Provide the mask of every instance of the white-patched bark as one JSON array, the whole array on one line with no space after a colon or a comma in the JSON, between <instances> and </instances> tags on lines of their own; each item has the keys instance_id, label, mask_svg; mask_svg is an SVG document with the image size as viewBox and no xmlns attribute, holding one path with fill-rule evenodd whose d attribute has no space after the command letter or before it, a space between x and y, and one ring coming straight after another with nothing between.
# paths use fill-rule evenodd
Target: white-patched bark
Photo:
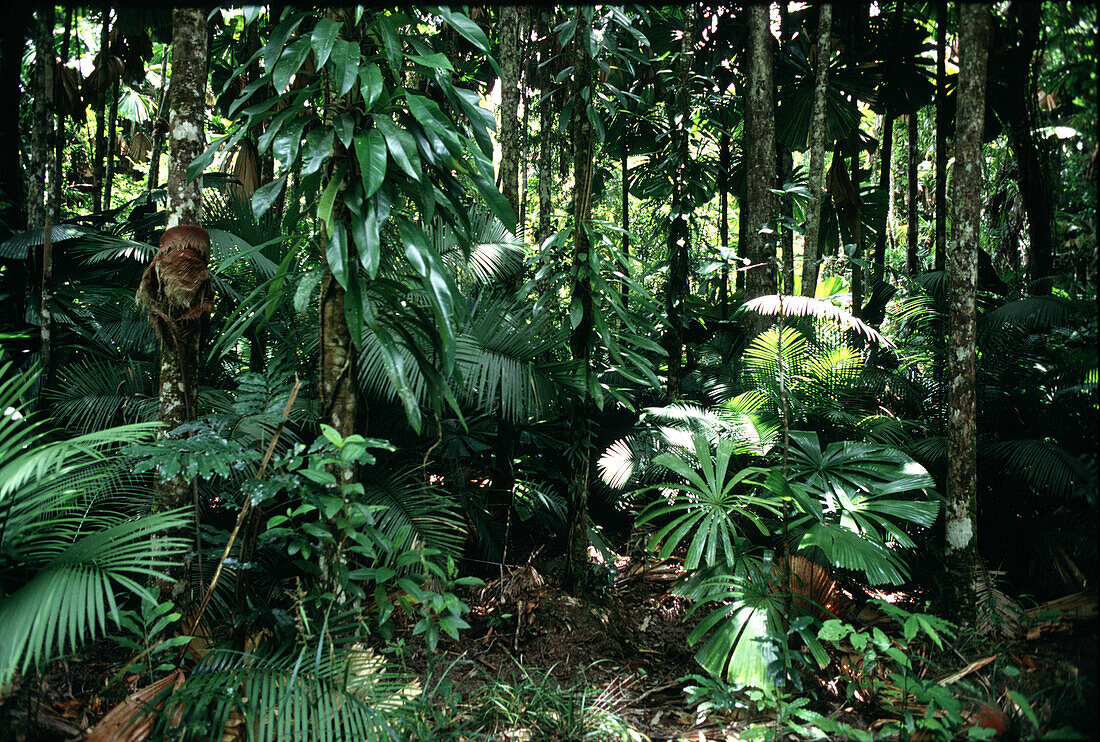
<instances>
[{"instance_id":1,"label":"white-patched bark","mask_svg":"<svg viewBox=\"0 0 1100 742\"><path fill-rule=\"evenodd\" d=\"M953 238L946 265L949 276L949 327L947 365L948 395L948 462L946 526L946 552L956 615L962 621L972 620L974 607L973 580L977 558L976 544L977 448L976 411L976 295L981 209L981 171L989 24L989 7L976 3L960 5L960 65L953 214Z\"/></svg>"},{"instance_id":2,"label":"white-patched bark","mask_svg":"<svg viewBox=\"0 0 1100 742\"><path fill-rule=\"evenodd\" d=\"M167 183L168 227L184 224L200 224L202 211L201 176L192 182L187 179L187 167L205 150L205 108L207 52L207 27L205 11L197 8L175 8L173 13L172 70L169 94L169 117L168 121L169 167Z\"/></svg>"}]
</instances>

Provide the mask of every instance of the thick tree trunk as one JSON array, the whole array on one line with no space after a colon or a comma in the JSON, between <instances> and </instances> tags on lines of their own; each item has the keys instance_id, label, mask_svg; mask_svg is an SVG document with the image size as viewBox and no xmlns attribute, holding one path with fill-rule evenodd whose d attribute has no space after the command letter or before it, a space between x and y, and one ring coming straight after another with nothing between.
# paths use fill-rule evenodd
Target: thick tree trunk
<instances>
[{"instance_id":1,"label":"thick tree trunk","mask_svg":"<svg viewBox=\"0 0 1100 742\"><path fill-rule=\"evenodd\" d=\"M771 191L776 184L775 123L773 70L773 39L770 29L770 6L763 4L748 5L749 45L748 79L745 106L745 134L746 208L741 216L746 220L745 231L747 245L743 253L750 262L745 281L746 299L777 293L775 240L761 231L770 226L774 214L775 196ZM756 335L770 325L770 318L756 314L748 318L749 334Z\"/></svg>"},{"instance_id":2,"label":"thick tree trunk","mask_svg":"<svg viewBox=\"0 0 1100 742\"><path fill-rule=\"evenodd\" d=\"M1053 254L1053 192L1048 159L1033 134L1037 124L1037 101L1036 77L1033 67L1041 25L1042 6L1038 3L1024 3L1014 0L1009 7L1009 32L1016 36L1015 48L1009 54L1009 77L1017 83L1010 86L1010 119L1007 131L1010 146L1016 157L1019 189L1028 218L1029 258L1027 269L1030 293L1037 295L1049 294L1052 288Z\"/></svg>"},{"instance_id":3,"label":"thick tree trunk","mask_svg":"<svg viewBox=\"0 0 1100 742\"><path fill-rule=\"evenodd\" d=\"M205 11L193 8L178 8L173 11L172 74L169 96L171 113L169 125L169 167L167 197L167 228L182 225L199 225L201 218L201 190L199 181L188 181L186 175L187 165L204 150L207 36ZM195 322L182 327L174 343L171 336L161 337L158 420L167 424L158 434L162 436L193 417L196 388L194 371L199 349L199 324ZM158 501L163 508L177 508L189 502L190 488L180 476L158 486Z\"/></svg>"},{"instance_id":4,"label":"thick tree trunk","mask_svg":"<svg viewBox=\"0 0 1100 742\"><path fill-rule=\"evenodd\" d=\"M953 612L958 620L966 624L973 620L976 600L975 585L975 568L978 561L976 524L977 494L976 363L976 294L981 208L982 140L984 117L990 10L983 3L960 5L960 66L957 123L952 246L947 261L949 280L949 321L947 362L948 384L948 469L945 531L947 560Z\"/></svg>"},{"instance_id":5,"label":"thick tree trunk","mask_svg":"<svg viewBox=\"0 0 1100 742\"><path fill-rule=\"evenodd\" d=\"M947 117L946 100L947 96L946 79L946 58L948 51L946 40L947 19L948 13L947 0L940 0L937 12L936 35L936 53L937 57L936 80L937 89L936 100L935 187L935 245L934 270L941 271L945 269L945 262L947 239L946 225L947 209Z\"/></svg>"},{"instance_id":6,"label":"thick tree trunk","mask_svg":"<svg viewBox=\"0 0 1100 742\"><path fill-rule=\"evenodd\" d=\"M917 112L911 112L908 117L907 205L907 237L906 272L909 277L915 277L920 271L918 248L919 228L918 203L919 123Z\"/></svg>"},{"instance_id":7,"label":"thick tree trunk","mask_svg":"<svg viewBox=\"0 0 1100 742\"><path fill-rule=\"evenodd\" d=\"M832 52L831 44L832 24L832 4L826 3L821 6L817 37L814 93L810 127L810 158L809 171L810 199L807 206L806 227L803 250L802 295L812 298L815 294L822 254L820 248L821 205L823 198L823 188L825 145L826 97L828 81L828 68Z\"/></svg>"},{"instance_id":8,"label":"thick tree trunk","mask_svg":"<svg viewBox=\"0 0 1100 742\"><path fill-rule=\"evenodd\" d=\"M512 4L500 7L500 78L501 92L499 141L501 148L499 179L501 192L512 207L514 214L519 214L518 180L520 139L518 111L520 67L519 30L518 8Z\"/></svg>"},{"instance_id":9,"label":"thick tree trunk","mask_svg":"<svg viewBox=\"0 0 1100 742\"><path fill-rule=\"evenodd\" d=\"M672 158L676 168L672 176L673 188L670 208L667 250L669 264L665 300L668 323L663 342L668 355L667 392L669 400L676 400L680 395L684 338L688 320L683 309L689 292L690 244L690 218L694 208L687 188L690 148L689 130L691 115L690 81L693 60L696 11L694 3L690 1L684 8L684 27L681 39L679 79L675 94L666 100L666 110L670 131Z\"/></svg>"},{"instance_id":10,"label":"thick tree trunk","mask_svg":"<svg viewBox=\"0 0 1100 742\"><path fill-rule=\"evenodd\" d=\"M97 81L96 120L96 131L94 143L93 180L93 211L99 213L102 209L102 200L104 183L105 125L107 96L109 87L110 68L109 59L110 7L106 6L102 12L99 56L97 60L99 67Z\"/></svg>"},{"instance_id":11,"label":"thick tree trunk","mask_svg":"<svg viewBox=\"0 0 1100 742\"><path fill-rule=\"evenodd\" d=\"M336 429L344 438L355 432L355 423L358 412L358 399L356 383L357 354L354 348L345 317L345 291L336 281L331 272L327 272L323 282L320 304L320 363L318 385L320 408L320 420Z\"/></svg>"},{"instance_id":12,"label":"thick tree trunk","mask_svg":"<svg viewBox=\"0 0 1100 742\"><path fill-rule=\"evenodd\" d=\"M584 377L584 392L570 404L570 431L569 464L572 474L569 486L569 517L564 582L570 590L582 590L588 567L588 489L591 460L591 401L589 386L591 337L594 323L589 252L592 248L587 232L591 214L591 192L594 157L594 134L586 113L586 103L581 93L591 85L591 69L585 41L592 30L586 25L583 9L577 11L577 28L572 42L574 71L572 122L574 141L574 247L572 257L572 301L580 305L580 317L569 336L572 359L579 361Z\"/></svg>"},{"instance_id":13,"label":"thick tree trunk","mask_svg":"<svg viewBox=\"0 0 1100 742\"><path fill-rule=\"evenodd\" d=\"M888 234L890 223L889 215L892 198L891 186L893 135L895 117L891 112L884 115L880 149L880 168L879 191L886 195L886 208L880 223L873 250L872 277L873 282L881 281L884 275Z\"/></svg>"}]
</instances>

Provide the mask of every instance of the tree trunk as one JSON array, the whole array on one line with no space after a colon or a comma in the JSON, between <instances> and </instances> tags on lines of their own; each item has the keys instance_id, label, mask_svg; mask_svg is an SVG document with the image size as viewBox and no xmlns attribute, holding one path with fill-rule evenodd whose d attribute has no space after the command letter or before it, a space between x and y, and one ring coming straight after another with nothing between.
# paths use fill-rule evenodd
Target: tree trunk
<instances>
[{"instance_id":1,"label":"tree trunk","mask_svg":"<svg viewBox=\"0 0 1100 742\"><path fill-rule=\"evenodd\" d=\"M543 10L539 16L539 27L543 42L541 50L541 68L539 72L539 129L538 186L539 208L538 226L536 242L540 247L552 232L551 216L552 206L551 198L553 171L552 162L553 140L553 106L549 99L552 82L550 67L546 62L550 53L552 38L549 11Z\"/></svg>"},{"instance_id":2,"label":"tree trunk","mask_svg":"<svg viewBox=\"0 0 1100 742\"><path fill-rule=\"evenodd\" d=\"M728 200L730 169L730 136L728 130L722 130L719 141L719 183L720 205L719 237L720 245L728 250L730 246L729 241L729 207ZM720 279L718 295L722 321L728 320L729 314L729 262L728 258L723 257L720 270Z\"/></svg>"},{"instance_id":3,"label":"tree trunk","mask_svg":"<svg viewBox=\"0 0 1100 742\"><path fill-rule=\"evenodd\" d=\"M500 7L500 78L501 92L499 141L501 148L499 179L501 192L512 207L514 214L519 214L518 181L520 138L518 115L520 64L518 8L512 4Z\"/></svg>"},{"instance_id":4,"label":"tree trunk","mask_svg":"<svg viewBox=\"0 0 1100 742\"><path fill-rule=\"evenodd\" d=\"M106 5L102 12L100 43L100 50L98 59L99 73L97 79L96 120L96 132L94 144L93 179L93 212L97 213L101 211L104 182L105 116L110 73L109 57L110 7Z\"/></svg>"},{"instance_id":5,"label":"tree trunk","mask_svg":"<svg viewBox=\"0 0 1100 742\"><path fill-rule=\"evenodd\" d=\"M52 89L52 71L50 63L53 57L53 6L49 6L49 10L41 9L37 10L34 28L35 48L35 62L31 84L33 95L31 143L28 161L26 214L28 229L42 229L44 224L49 144L47 129L52 123L48 103Z\"/></svg>"},{"instance_id":6,"label":"tree trunk","mask_svg":"<svg viewBox=\"0 0 1100 742\"><path fill-rule=\"evenodd\" d=\"M782 244L782 265L780 286L783 293L794 294L794 234L789 223L793 220L793 197L787 196L780 199L779 207L781 244ZM779 179L781 187L785 188L790 179L793 172L793 157L790 150L780 145L778 149L778 160L777 164L780 174Z\"/></svg>"},{"instance_id":7,"label":"tree trunk","mask_svg":"<svg viewBox=\"0 0 1100 742\"><path fill-rule=\"evenodd\" d=\"M976 293L981 207L982 141L985 108L986 73L990 16L988 7L978 3L960 4L960 63L956 143L952 249L947 258L949 281L949 322L947 363L948 385L948 468L945 531L949 581L955 618L964 624L974 619L976 566L978 561L976 524L977 494L976 363Z\"/></svg>"},{"instance_id":8,"label":"tree trunk","mask_svg":"<svg viewBox=\"0 0 1100 742\"><path fill-rule=\"evenodd\" d=\"M1028 217L1029 259L1027 266L1030 293L1036 295L1049 294L1052 288L1053 254L1053 194L1048 159L1033 134L1037 123L1037 94L1034 61L1040 34L1042 6L1037 3L1024 3L1014 0L1009 7L1009 33L1016 36L1015 46L1009 53L1009 78L1016 83L1010 86L1010 118L1007 131L1010 146L1016 157L1019 190Z\"/></svg>"},{"instance_id":9,"label":"tree trunk","mask_svg":"<svg viewBox=\"0 0 1100 742\"><path fill-rule=\"evenodd\" d=\"M54 224L61 220L61 208L63 192L63 169L65 137L65 124L66 116L57 110L55 105L55 120L53 136L53 161L51 173L50 200L50 211ZM60 55L60 69L64 69L68 63L70 54L69 50L73 21L73 7L67 7L66 13L64 33Z\"/></svg>"},{"instance_id":10,"label":"tree trunk","mask_svg":"<svg viewBox=\"0 0 1100 742\"><path fill-rule=\"evenodd\" d=\"M584 391L570 405L570 444L568 456L572 477L569 487L569 516L564 584L573 591L582 590L588 567L588 484L591 461L591 399L589 389L591 335L594 323L589 252L592 248L587 232L591 214L591 192L594 155L594 134L586 113L586 102L581 93L591 85L590 61L585 42L591 32L586 23L584 9L577 9L577 26L572 44L574 72L572 123L574 142L574 247L572 257L572 301L580 305L580 316L570 335L571 358L579 362L584 381Z\"/></svg>"},{"instance_id":11,"label":"tree trunk","mask_svg":"<svg viewBox=\"0 0 1100 742\"><path fill-rule=\"evenodd\" d=\"M775 240L769 235L761 232L770 225L774 214L775 195L771 192L776 182L775 129L772 34L770 30L770 5L752 3L748 8L749 42L749 58L747 92L745 104L745 136L746 208L741 216L746 220L745 231L747 246L743 253L749 261L745 284L747 299L777 293L775 270L776 258ZM759 314L748 317L749 335L754 336L770 325L770 319Z\"/></svg>"},{"instance_id":12,"label":"tree trunk","mask_svg":"<svg viewBox=\"0 0 1100 742\"><path fill-rule=\"evenodd\" d=\"M629 175L627 145L624 137L620 159L621 179L621 225L623 230L622 247L622 263L621 267L624 277L621 283L621 301L624 309L628 308L629 298L629 287L626 279L630 274L629 258L631 245L630 240Z\"/></svg>"},{"instance_id":13,"label":"tree trunk","mask_svg":"<svg viewBox=\"0 0 1100 742\"><path fill-rule=\"evenodd\" d=\"M6 12L7 30L0 37L0 99L9 102L0 108L0 220L13 230L21 230L26 226L24 176L20 158L20 101L24 100L21 89L21 71L26 27L30 18L30 6L17 3Z\"/></svg>"},{"instance_id":14,"label":"tree trunk","mask_svg":"<svg viewBox=\"0 0 1100 742\"><path fill-rule=\"evenodd\" d=\"M915 277L920 271L918 248L919 227L918 202L919 126L918 113L914 111L908 117L907 207L907 241L906 268L908 277Z\"/></svg>"},{"instance_id":15,"label":"tree trunk","mask_svg":"<svg viewBox=\"0 0 1100 742\"><path fill-rule=\"evenodd\" d=\"M168 99L168 66L170 51L170 47L165 47L162 53L163 55L161 70L161 88L156 116L153 125L153 137L147 183L147 187L150 191L159 185L160 158L163 150L164 138L166 127L160 124L165 118Z\"/></svg>"},{"instance_id":16,"label":"tree trunk","mask_svg":"<svg viewBox=\"0 0 1100 742\"><path fill-rule=\"evenodd\" d=\"M826 3L821 6L817 36L814 92L810 128L810 158L809 171L810 199L807 206L806 231L803 250L802 295L810 298L815 295L822 255L820 245L821 208L823 196L825 142L826 101L829 62L831 58L832 4Z\"/></svg>"},{"instance_id":17,"label":"tree trunk","mask_svg":"<svg viewBox=\"0 0 1100 742\"><path fill-rule=\"evenodd\" d=\"M889 223L890 202L892 201L892 194L890 186L892 167L893 133L895 116L889 112L884 115L880 149L880 176L878 185L880 193L884 193L886 197L886 208L880 223L874 246L872 269L872 280L876 283L883 280L884 274Z\"/></svg>"},{"instance_id":18,"label":"tree trunk","mask_svg":"<svg viewBox=\"0 0 1100 742\"><path fill-rule=\"evenodd\" d=\"M854 261L863 261L862 222L862 202L860 194L862 182L861 155L858 132L854 130L850 136L849 144L853 150L851 157L851 173L850 180L857 196L848 213L853 248L851 274L851 311L854 316L861 317L864 291L864 272L861 266Z\"/></svg>"},{"instance_id":19,"label":"tree trunk","mask_svg":"<svg viewBox=\"0 0 1100 742\"><path fill-rule=\"evenodd\" d=\"M689 291L690 245L690 218L694 208L687 188L690 148L689 130L691 115L690 79L693 59L696 9L693 1L683 7L684 25L681 39L679 81L675 94L666 98L666 110L670 131L672 158L676 168L672 176L673 190L670 208L667 250L669 264L665 300L668 323L663 342L668 355L667 392L670 401L680 397L684 338L688 320L683 310Z\"/></svg>"},{"instance_id":20,"label":"tree trunk","mask_svg":"<svg viewBox=\"0 0 1100 742\"><path fill-rule=\"evenodd\" d=\"M936 80L937 91L936 99L935 192L935 245L934 270L939 271L945 270L945 261L947 238L946 226L947 206L947 119L946 57L948 53L946 34L948 19L947 0L940 0L937 12L936 35L936 50L937 57Z\"/></svg>"},{"instance_id":21,"label":"tree trunk","mask_svg":"<svg viewBox=\"0 0 1100 742\"><path fill-rule=\"evenodd\" d=\"M117 128L119 85L117 77L111 84L107 121L108 127L103 204L105 210L110 211L111 205L113 188L114 168L118 143L117 138Z\"/></svg>"},{"instance_id":22,"label":"tree trunk","mask_svg":"<svg viewBox=\"0 0 1100 742\"><path fill-rule=\"evenodd\" d=\"M52 381L53 369L51 334L50 295L52 288L53 242L52 238L53 214L52 184L47 182L47 173L55 173L52 159L56 144L54 100L54 65L55 53L53 45L54 7L50 5L38 10L36 41L36 77L40 92L36 97L34 111L35 116L34 147L38 168L33 176L32 202L28 207L28 215L34 209L37 221L32 224L32 228L39 227L43 229L43 244L41 256L41 282L39 323L40 327L40 362L41 372L39 389L46 389Z\"/></svg>"}]
</instances>

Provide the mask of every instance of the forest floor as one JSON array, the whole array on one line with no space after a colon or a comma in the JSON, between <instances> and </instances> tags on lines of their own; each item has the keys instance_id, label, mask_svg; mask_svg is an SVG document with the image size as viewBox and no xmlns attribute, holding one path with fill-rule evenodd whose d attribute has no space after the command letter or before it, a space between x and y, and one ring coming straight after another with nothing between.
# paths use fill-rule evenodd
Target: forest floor
<instances>
[{"instance_id":1,"label":"forest floor","mask_svg":"<svg viewBox=\"0 0 1100 742\"><path fill-rule=\"evenodd\" d=\"M602 740L709 742L741 739L749 726L769 723L768 717L729 713L702 715L692 710L685 694L686 676L700 671L686 637L700 617L688 615L688 603L671 592L684 573L678 561L634 562L624 558L617 564L619 576L582 602L552 584L532 565L514 568L465 597L471 604L470 627L456 640L445 639L435 654L428 654L417 637L406 636L399 658L418 676L428 713L416 737L423 740L500 740L510 742ZM940 668L945 674L976 667L972 677L1006 708L1013 702L1004 694L1006 677L990 679L991 655L1023 671L1010 682L1029 699L1048 729L1071 726L1086 740L1100 736L1096 699L1098 660L1096 593L1092 591L1061 601L1062 615L1045 614L1020 636L995 638ZM130 657L115 645L104 640L85 647L79 660L51 663L32 706L28 693L16 691L0 698L0 740L78 740L132 688L110 683ZM857 729L874 729L885 720L883 707L839 698L816 709ZM1006 739L1030 739L1037 728L1023 724L1023 713L1009 708ZM863 625L875 621L866 608L852 604L845 620ZM774 739L795 740L800 737L780 732ZM971 712L979 701L968 699Z\"/></svg>"}]
</instances>

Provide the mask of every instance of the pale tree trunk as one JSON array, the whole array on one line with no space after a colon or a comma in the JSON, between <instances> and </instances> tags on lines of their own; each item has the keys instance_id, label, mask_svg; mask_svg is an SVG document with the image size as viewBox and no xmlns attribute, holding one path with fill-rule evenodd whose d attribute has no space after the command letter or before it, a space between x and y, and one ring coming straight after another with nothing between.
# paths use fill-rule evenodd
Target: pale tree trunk
<instances>
[{"instance_id":1,"label":"pale tree trunk","mask_svg":"<svg viewBox=\"0 0 1100 742\"><path fill-rule=\"evenodd\" d=\"M622 243L622 263L621 267L623 274L620 291L621 301L624 309L628 308L629 298L629 289L627 278L630 274L629 258L631 245L630 236L629 173L627 143L624 137L620 159L621 183L621 225L623 230Z\"/></svg>"},{"instance_id":2,"label":"pale tree trunk","mask_svg":"<svg viewBox=\"0 0 1100 742\"><path fill-rule=\"evenodd\" d=\"M947 210L947 125L946 100L947 96L946 79L946 58L948 51L946 40L947 19L948 13L946 0L940 0L937 12L936 39L937 58L936 81L937 88L936 101L935 187L935 241L934 270L944 271L947 240L946 224Z\"/></svg>"},{"instance_id":3,"label":"pale tree trunk","mask_svg":"<svg viewBox=\"0 0 1100 742\"><path fill-rule=\"evenodd\" d=\"M895 117L890 111L884 115L880 147L880 158L879 191L886 195L886 210L880 223L873 250L872 277L873 282L881 281L884 275L887 241L890 224L889 212L892 195L890 184L892 167L893 133ZM873 289L873 283L869 288Z\"/></svg>"},{"instance_id":4,"label":"pale tree trunk","mask_svg":"<svg viewBox=\"0 0 1100 742\"><path fill-rule=\"evenodd\" d=\"M947 366L948 384L948 468L945 530L949 588L956 618L965 624L973 620L976 600L977 514L976 337L976 292L981 210L982 140L984 121L990 11L983 3L960 5L960 66L957 122L952 247L947 257L949 314Z\"/></svg>"},{"instance_id":5,"label":"pale tree trunk","mask_svg":"<svg viewBox=\"0 0 1100 742\"><path fill-rule=\"evenodd\" d=\"M790 226L789 220L793 219L793 202L790 196L780 199L779 208L781 243L782 247L781 256L782 265L780 285L782 293L794 294L794 233ZM779 180L781 187L785 187L793 172L793 157L791 151L780 145L777 164L780 174Z\"/></svg>"},{"instance_id":6,"label":"pale tree trunk","mask_svg":"<svg viewBox=\"0 0 1100 742\"><path fill-rule=\"evenodd\" d=\"M107 97L110 65L109 58L110 6L103 8L102 15L100 41L99 74L97 78L96 131L94 145L93 180L93 212L101 212L104 180L105 118L105 109Z\"/></svg>"},{"instance_id":7,"label":"pale tree trunk","mask_svg":"<svg viewBox=\"0 0 1100 742\"><path fill-rule=\"evenodd\" d=\"M771 191L775 186L776 178L775 132L772 35L770 29L770 5L753 4L748 7L749 51L748 80L745 107L745 136L746 206L740 217L745 220L746 247L740 253L750 260L745 280L746 299L777 293L776 276L776 247L771 235L762 234L761 230L769 226L774 214L775 196ZM748 319L749 335L754 336L770 325L769 318L754 313Z\"/></svg>"},{"instance_id":8,"label":"pale tree trunk","mask_svg":"<svg viewBox=\"0 0 1100 742\"><path fill-rule=\"evenodd\" d=\"M684 306L689 290L690 246L690 220L693 208L687 186L690 157L690 143L689 132L691 113L690 80L693 61L696 8L693 1L683 7L683 33L681 39L679 79L675 94L666 100L666 109L676 169L672 176L673 187L667 246L669 266L665 297L668 326L663 340L668 356L667 392L669 400L675 400L680 396L684 339L688 319L685 315Z\"/></svg>"},{"instance_id":9,"label":"pale tree trunk","mask_svg":"<svg viewBox=\"0 0 1100 742\"><path fill-rule=\"evenodd\" d=\"M572 257L572 300L581 306L580 318L570 335L571 358L579 362L584 381L584 390L569 406L570 429L569 464L572 475L569 485L569 517L564 582L570 590L582 590L588 566L588 491L592 446L590 421L591 401L589 386L591 339L594 324L591 279L587 254L591 248L587 232L591 214L591 192L594 155L594 134L586 113L586 102L581 98L582 90L591 85L591 69L585 41L591 32L585 20L583 9L578 9L576 16L578 23L572 43L574 67L572 125L574 144L574 247Z\"/></svg>"},{"instance_id":10,"label":"pale tree trunk","mask_svg":"<svg viewBox=\"0 0 1100 742\"><path fill-rule=\"evenodd\" d=\"M188 182L186 174L187 167L204 149L207 36L205 11L193 8L178 8L173 11L173 53L172 76L169 94L170 108L169 133L169 167L167 193L167 227L201 224L201 179ZM190 323L183 327L175 342L169 337L162 337L160 370L158 419L167 425L159 433L162 437L194 415L195 386L194 366L199 350L199 323ZM182 478L178 477L159 486L158 495L162 507L173 508L187 503L190 489Z\"/></svg>"},{"instance_id":11,"label":"pale tree trunk","mask_svg":"<svg viewBox=\"0 0 1100 742\"><path fill-rule=\"evenodd\" d=\"M906 270L908 277L915 277L920 271L918 248L919 228L918 203L919 126L918 113L914 111L908 117L907 208L907 239Z\"/></svg>"},{"instance_id":12,"label":"pale tree trunk","mask_svg":"<svg viewBox=\"0 0 1100 742\"><path fill-rule=\"evenodd\" d=\"M821 5L817 37L814 93L810 127L810 155L809 172L810 198L807 206L806 231L804 241L801 292L803 296L814 297L819 275L821 254L820 243L821 207L823 196L826 106L829 62L831 57L832 3Z\"/></svg>"}]
</instances>

